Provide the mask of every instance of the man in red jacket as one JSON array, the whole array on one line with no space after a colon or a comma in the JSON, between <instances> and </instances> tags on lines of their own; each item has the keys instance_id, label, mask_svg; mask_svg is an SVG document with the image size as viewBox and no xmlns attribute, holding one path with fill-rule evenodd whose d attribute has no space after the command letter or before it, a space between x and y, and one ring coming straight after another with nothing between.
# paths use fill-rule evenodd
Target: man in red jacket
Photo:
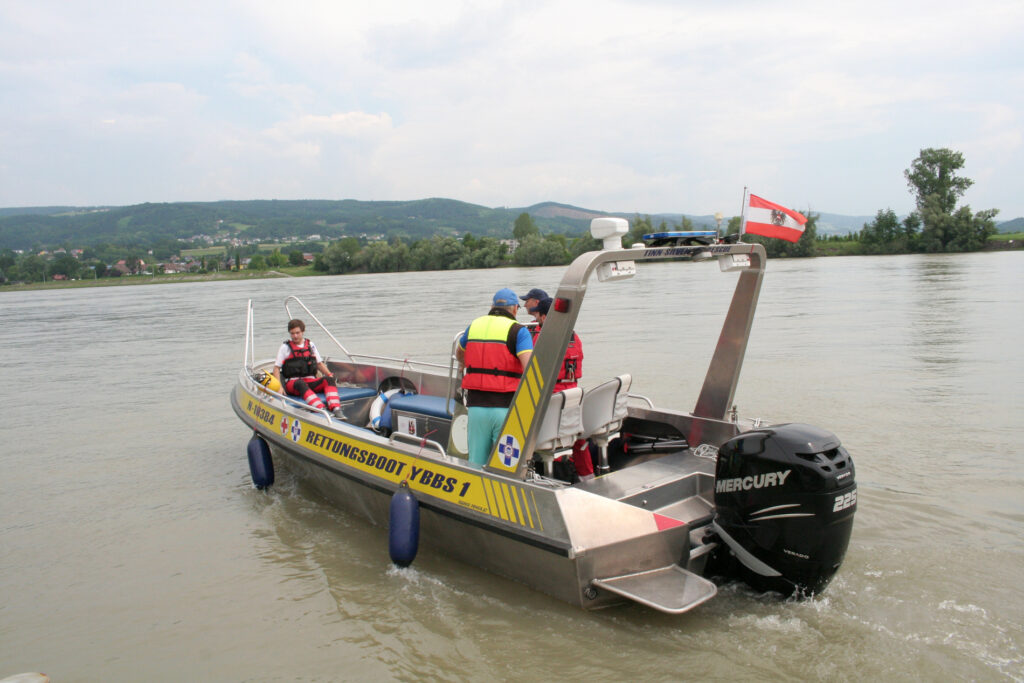
<instances>
[{"instance_id":1,"label":"man in red jacket","mask_svg":"<svg viewBox=\"0 0 1024 683\"><path fill-rule=\"evenodd\" d=\"M583 359L582 342L574 330L567 348L554 389L555 393L577 386L582 376L582 363ZM588 440L580 439L574 443L572 457L575 468L582 481L594 479L594 470ZM533 314L537 324L531 331L533 335L534 345L549 312L553 300L549 297L545 297L537 302L536 306L529 311Z\"/></svg>"}]
</instances>

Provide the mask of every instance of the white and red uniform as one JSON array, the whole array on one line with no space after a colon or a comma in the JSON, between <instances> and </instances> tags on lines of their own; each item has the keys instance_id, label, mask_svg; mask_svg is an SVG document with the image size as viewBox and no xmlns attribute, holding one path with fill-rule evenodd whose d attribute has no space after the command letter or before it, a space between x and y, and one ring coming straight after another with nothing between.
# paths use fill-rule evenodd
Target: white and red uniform
<instances>
[{"instance_id":1,"label":"white and red uniform","mask_svg":"<svg viewBox=\"0 0 1024 683\"><path fill-rule=\"evenodd\" d=\"M297 346L289 340L284 342L278 352L275 364L280 369L284 388L287 394L302 397L309 406L322 410L325 406L315 392L322 392L325 396L327 409L333 411L341 406L334 377L316 377L317 367L324 360L311 340L305 338L302 344Z\"/></svg>"}]
</instances>

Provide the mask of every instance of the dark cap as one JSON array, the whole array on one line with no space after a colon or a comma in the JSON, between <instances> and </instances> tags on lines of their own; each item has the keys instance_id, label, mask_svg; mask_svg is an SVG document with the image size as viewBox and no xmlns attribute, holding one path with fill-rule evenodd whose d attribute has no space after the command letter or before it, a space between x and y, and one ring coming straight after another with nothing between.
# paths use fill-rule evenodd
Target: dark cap
<instances>
[{"instance_id":1,"label":"dark cap","mask_svg":"<svg viewBox=\"0 0 1024 683\"><path fill-rule=\"evenodd\" d=\"M548 294L544 290L537 288L533 288L525 295L520 297L523 301L533 298L538 300L548 298Z\"/></svg>"},{"instance_id":2,"label":"dark cap","mask_svg":"<svg viewBox=\"0 0 1024 683\"><path fill-rule=\"evenodd\" d=\"M550 309L553 300L549 297L544 298L539 300L537 306L528 312L540 315L547 315Z\"/></svg>"}]
</instances>

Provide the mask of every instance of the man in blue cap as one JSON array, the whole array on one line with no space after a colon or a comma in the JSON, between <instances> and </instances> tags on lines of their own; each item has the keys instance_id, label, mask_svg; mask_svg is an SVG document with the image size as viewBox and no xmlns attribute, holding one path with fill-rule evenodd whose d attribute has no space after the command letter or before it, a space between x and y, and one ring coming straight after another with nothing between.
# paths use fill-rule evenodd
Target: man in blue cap
<instances>
[{"instance_id":1,"label":"man in blue cap","mask_svg":"<svg viewBox=\"0 0 1024 683\"><path fill-rule=\"evenodd\" d=\"M528 328L516 322L519 300L514 291L504 287L494 295L490 311L472 322L460 338L457 351L458 360L464 363L465 369L462 385L468 410L468 442L470 463L481 468L487 461L500 435L500 430L525 368L532 354L533 342Z\"/></svg>"}]
</instances>

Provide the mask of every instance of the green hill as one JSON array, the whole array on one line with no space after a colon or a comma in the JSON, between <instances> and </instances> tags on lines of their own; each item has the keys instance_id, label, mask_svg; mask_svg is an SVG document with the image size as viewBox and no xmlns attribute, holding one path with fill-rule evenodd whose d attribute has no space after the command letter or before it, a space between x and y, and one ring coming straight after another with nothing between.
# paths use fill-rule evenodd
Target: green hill
<instances>
[{"instance_id":1,"label":"green hill","mask_svg":"<svg viewBox=\"0 0 1024 683\"><path fill-rule=\"evenodd\" d=\"M400 236L413 239L438 235L459 235L470 232L478 236L510 237L515 218L527 208L490 208L449 199L432 198L412 201L303 200L287 201L276 200L163 203L89 209L66 207L11 209L0 209L0 248L23 249L49 245L86 246L103 243L144 247L166 240L175 240L201 234L220 237L237 235L249 238L273 239L319 235L323 238L366 235ZM553 212L549 215L537 214L534 219L543 232L579 234L587 229L589 219ZM578 210L589 215L603 214Z\"/></svg>"}]
</instances>

